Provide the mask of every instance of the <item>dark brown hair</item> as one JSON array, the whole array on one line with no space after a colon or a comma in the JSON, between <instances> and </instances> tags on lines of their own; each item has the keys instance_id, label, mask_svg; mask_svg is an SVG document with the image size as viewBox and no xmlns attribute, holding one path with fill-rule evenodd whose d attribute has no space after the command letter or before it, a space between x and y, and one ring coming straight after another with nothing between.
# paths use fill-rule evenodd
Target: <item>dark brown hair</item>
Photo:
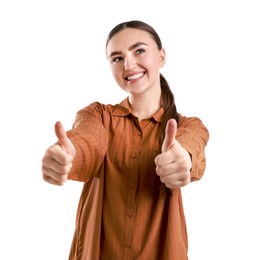
<instances>
[{"instance_id":1,"label":"dark brown hair","mask_svg":"<svg viewBox=\"0 0 260 260\"><path fill-rule=\"evenodd\" d=\"M174 118L177 122L177 124L179 120L179 116L175 103L174 96L165 77L161 74L160 75L160 81L162 92L162 104L164 108L165 112L162 126L164 130L166 126L167 122L170 118ZM113 36L124 29L127 28L139 29L148 32L151 36L157 45L159 50L163 49L162 48L162 43L160 38L156 31L155 31L153 27L142 21L136 20L131 20L133 21L129 21L121 23L115 26L110 32L107 38L106 42L106 46ZM163 137L164 135L164 131L163 132Z\"/></svg>"}]
</instances>

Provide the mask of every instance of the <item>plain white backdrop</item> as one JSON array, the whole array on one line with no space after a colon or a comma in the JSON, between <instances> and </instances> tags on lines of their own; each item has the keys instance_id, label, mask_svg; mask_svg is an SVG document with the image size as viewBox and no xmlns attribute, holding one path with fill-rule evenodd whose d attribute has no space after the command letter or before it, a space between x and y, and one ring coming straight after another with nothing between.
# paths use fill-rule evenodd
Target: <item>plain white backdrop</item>
<instances>
[{"instance_id":1,"label":"plain white backdrop","mask_svg":"<svg viewBox=\"0 0 260 260\"><path fill-rule=\"evenodd\" d=\"M119 22L135 19L146 21L158 31L166 50L167 62L162 72L169 82L174 93L178 109L183 115L200 117L209 129L210 139L206 148L207 166L204 178L183 188L183 197L189 237L189 260L260 260L259 243L260 239L259 182L259 163L260 127L259 123L260 53L260 9L257 0L181 1L99 1L64 1L58 0L32 1L26 0L22 1L2 0L0 4L0 143L0 259L7 260L67 260L74 229L76 212L82 184L70 181L61 187L49 185L41 179L41 160L47 147L56 141L54 133L54 122L61 120L67 130L71 127L77 111L91 102L119 103L126 95L117 85L112 77L105 55L105 42L108 32Z\"/></svg>"}]
</instances>

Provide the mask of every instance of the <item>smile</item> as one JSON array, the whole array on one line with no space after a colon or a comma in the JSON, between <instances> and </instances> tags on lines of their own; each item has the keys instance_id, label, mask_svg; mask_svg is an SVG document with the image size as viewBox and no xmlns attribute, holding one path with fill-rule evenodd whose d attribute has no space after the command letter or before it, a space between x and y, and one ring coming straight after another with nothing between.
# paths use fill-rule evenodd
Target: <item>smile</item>
<instances>
[{"instance_id":1,"label":"smile","mask_svg":"<svg viewBox=\"0 0 260 260\"><path fill-rule=\"evenodd\" d=\"M143 72L141 73L140 73L130 76L126 77L126 80L130 81L133 80L140 78L146 73Z\"/></svg>"}]
</instances>

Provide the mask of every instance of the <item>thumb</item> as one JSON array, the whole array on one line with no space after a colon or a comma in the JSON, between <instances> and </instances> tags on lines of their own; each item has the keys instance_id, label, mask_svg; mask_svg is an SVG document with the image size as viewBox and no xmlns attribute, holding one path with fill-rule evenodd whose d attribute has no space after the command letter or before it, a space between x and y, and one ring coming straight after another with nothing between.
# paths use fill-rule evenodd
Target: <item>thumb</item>
<instances>
[{"instance_id":1,"label":"thumb","mask_svg":"<svg viewBox=\"0 0 260 260\"><path fill-rule=\"evenodd\" d=\"M58 139L58 142L64 151L69 154L73 153L74 148L69 138L68 138L63 126L61 122L59 121L58 120L55 124L55 133Z\"/></svg>"},{"instance_id":2,"label":"thumb","mask_svg":"<svg viewBox=\"0 0 260 260\"><path fill-rule=\"evenodd\" d=\"M169 120L168 120L165 131L165 137L162 146L162 152L165 152L172 147L173 143L174 144L177 131L177 123L175 119L171 119Z\"/></svg>"}]
</instances>

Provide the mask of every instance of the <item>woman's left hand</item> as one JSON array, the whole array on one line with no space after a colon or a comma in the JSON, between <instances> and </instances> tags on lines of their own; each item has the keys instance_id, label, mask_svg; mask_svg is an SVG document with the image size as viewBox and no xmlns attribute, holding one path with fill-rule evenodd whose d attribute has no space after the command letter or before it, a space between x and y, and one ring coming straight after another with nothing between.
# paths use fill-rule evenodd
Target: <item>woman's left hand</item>
<instances>
[{"instance_id":1,"label":"woman's left hand","mask_svg":"<svg viewBox=\"0 0 260 260\"><path fill-rule=\"evenodd\" d=\"M192 166L191 158L189 153L184 149L176 139L177 127L177 123L175 119L170 119L167 123L165 134L165 138L163 142L162 149L162 153L158 155L155 159L156 171L162 183L165 183L166 187L170 189L178 188L187 185L190 181L190 173Z\"/></svg>"}]
</instances>

